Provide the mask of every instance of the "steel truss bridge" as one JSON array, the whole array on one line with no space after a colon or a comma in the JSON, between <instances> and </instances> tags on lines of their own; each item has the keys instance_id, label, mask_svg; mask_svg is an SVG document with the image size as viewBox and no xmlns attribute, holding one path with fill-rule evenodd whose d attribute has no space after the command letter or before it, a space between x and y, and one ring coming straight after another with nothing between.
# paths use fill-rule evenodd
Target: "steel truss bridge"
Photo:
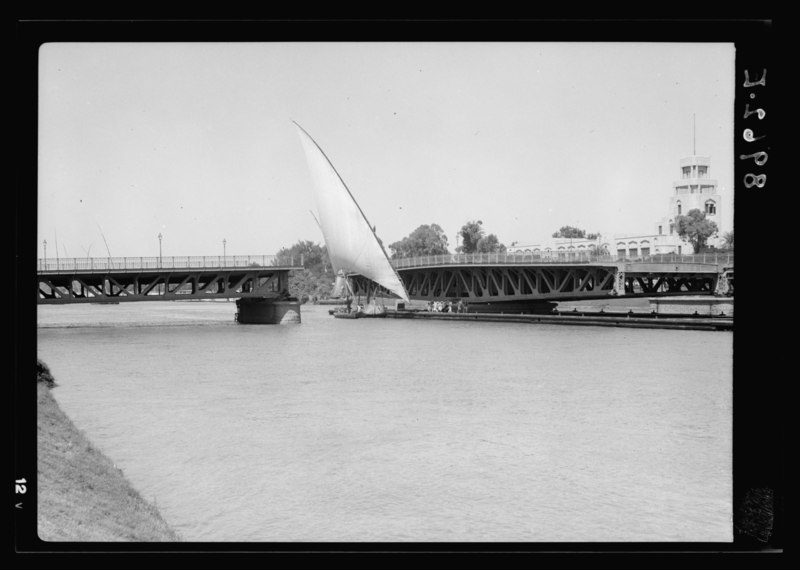
<instances>
[{"instance_id":1,"label":"steel truss bridge","mask_svg":"<svg viewBox=\"0 0 800 570\"><path fill-rule=\"evenodd\" d=\"M412 300L462 300L472 304L505 304L607 298L611 296L650 296L722 294L729 292L733 284L733 254L656 255L633 259L583 255L545 257L531 254L454 254L392 260ZM277 256L241 256L149 257L40 259L38 270L38 303L45 304L87 303L111 303L137 301L237 298L281 299L288 297L288 272L304 267L302 257L280 266ZM352 275L356 295L392 294L361 275Z\"/></svg>"},{"instance_id":2,"label":"steel truss bridge","mask_svg":"<svg viewBox=\"0 0 800 570\"><path fill-rule=\"evenodd\" d=\"M723 294L733 291L733 254L656 255L633 259L583 255L545 257L531 254L454 254L392 260L412 300L460 299L469 303L498 303L602 299L611 296L649 296ZM363 295L387 292L362 276L354 276L356 294Z\"/></svg>"},{"instance_id":3,"label":"steel truss bridge","mask_svg":"<svg viewBox=\"0 0 800 570\"><path fill-rule=\"evenodd\" d=\"M38 267L38 303L43 304L93 303L112 303L138 301L164 301L193 299L248 298L282 299L288 297L288 271L302 268L302 259L291 259L288 265L278 265L277 256L258 255L254 256L225 256L95 258L40 259Z\"/></svg>"}]
</instances>

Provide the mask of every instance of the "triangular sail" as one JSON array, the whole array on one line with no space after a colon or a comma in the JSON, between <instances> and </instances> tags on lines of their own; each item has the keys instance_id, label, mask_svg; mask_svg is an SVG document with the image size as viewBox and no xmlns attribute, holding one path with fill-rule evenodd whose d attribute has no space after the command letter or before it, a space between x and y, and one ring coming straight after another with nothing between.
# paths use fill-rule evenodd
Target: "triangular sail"
<instances>
[{"instance_id":1,"label":"triangular sail","mask_svg":"<svg viewBox=\"0 0 800 570\"><path fill-rule=\"evenodd\" d=\"M356 273L374 281L408 302L409 298L401 279L391 264L373 229L340 176L318 145L302 127L295 123L298 130L312 177L319 222L333 267L348 274Z\"/></svg>"}]
</instances>

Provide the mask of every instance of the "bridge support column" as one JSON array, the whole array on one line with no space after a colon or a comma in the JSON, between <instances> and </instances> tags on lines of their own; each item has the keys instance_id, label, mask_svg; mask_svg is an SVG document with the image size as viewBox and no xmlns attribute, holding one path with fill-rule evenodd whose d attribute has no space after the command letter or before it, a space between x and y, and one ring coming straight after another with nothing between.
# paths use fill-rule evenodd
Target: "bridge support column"
<instances>
[{"instance_id":1,"label":"bridge support column","mask_svg":"<svg viewBox=\"0 0 800 570\"><path fill-rule=\"evenodd\" d=\"M625 289L625 272L620 269L618 269L616 273L614 285L614 291L617 296L624 296L626 292Z\"/></svg>"},{"instance_id":2,"label":"bridge support column","mask_svg":"<svg viewBox=\"0 0 800 570\"><path fill-rule=\"evenodd\" d=\"M714 295L728 295L729 287L727 271L723 271L717 274L716 283L714 289Z\"/></svg>"},{"instance_id":3,"label":"bridge support column","mask_svg":"<svg viewBox=\"0 0 800 570\"><path fill-rule=\"evenodd\" d=\"M237 308L236 321L241 324L299 324L301 320L300 302L295 299L277 300L277 299L245 297L236 301Z\"/></svg>"}]
</instances>

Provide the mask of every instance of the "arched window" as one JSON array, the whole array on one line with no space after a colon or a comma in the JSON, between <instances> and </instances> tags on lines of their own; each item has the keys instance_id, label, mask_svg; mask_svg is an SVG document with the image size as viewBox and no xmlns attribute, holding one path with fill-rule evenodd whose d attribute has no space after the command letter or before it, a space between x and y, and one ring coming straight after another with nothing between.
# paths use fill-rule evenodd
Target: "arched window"
<instances>
[{"instance_id":1,"label":"arched window","mask_svg":"<svg viewBox=\"0 0 800 570\"><path fill-rule=\"evenodd\" d=\"M714 201L712 200L708 200L705 204L705 213L708 215L715 215L716 213L716 205Z\"/></svg>"}]
</instances>

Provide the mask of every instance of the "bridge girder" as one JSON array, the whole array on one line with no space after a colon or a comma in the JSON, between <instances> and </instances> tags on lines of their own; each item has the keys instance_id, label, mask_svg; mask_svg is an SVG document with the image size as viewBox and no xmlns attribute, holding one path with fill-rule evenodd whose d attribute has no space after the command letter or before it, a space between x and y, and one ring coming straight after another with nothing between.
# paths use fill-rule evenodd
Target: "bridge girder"
<instances>
[{"instance_id":1,"label":"bridge girder","mask_svg":"<svg viewBox=\"0 0 800 570\"><path fill-rule=\"evenodd\" d=\"M509 265L429 266L397 269L411 299L427 301L449 299L461 299L469 303L529 301L548 301L604 298L608 296L660 296L690 294L712 294L719 291L720 274L708 268L683 270L677 267L649 267L636 270L626 265L565 265ZM355 275L352 279L356 295L373 296L377 293L392 297L391 293L363 276Z\"/></svg>"},{"instance_id":2,"label":"bridge girder","mask_svg":"<svg viewBox=\"0 0 800 570\"><path fill-rule=\"evenodd\" d=\"M183 270L154 270L143 272L93 273L67 272L39 274L38 283L38 303L43 304L52 304L147 301L189 299L238 298L247 297L278 298L286 295L288 290L288 269L254 268L235 270Z\"/></svg>"},{"instance_id":3,"label":"bridge girder","mask_svg":"<svg viewBox=\"0 0 800 570\"><path fill-rule=\"evenodd\" d=\"M604 294L610 294L614 285L615 268L599 266L488 266L407 268L399 272L411 299L432 300L445 298L460 299L469 302L537 300Z\"/></svg>"}]
</instances>

